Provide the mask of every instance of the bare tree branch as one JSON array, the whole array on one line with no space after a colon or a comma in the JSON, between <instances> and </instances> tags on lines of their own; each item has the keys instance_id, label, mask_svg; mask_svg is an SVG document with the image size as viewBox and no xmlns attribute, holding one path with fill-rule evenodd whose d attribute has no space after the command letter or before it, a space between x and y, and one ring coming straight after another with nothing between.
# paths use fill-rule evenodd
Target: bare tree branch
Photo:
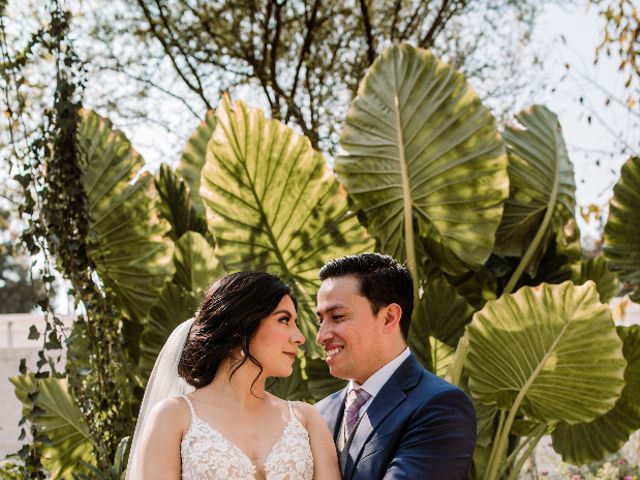
<instances>
[{"instance_id":1,"label":"bare tree branch","mask_svg":"<svg viewBox=\"0 0 640 480\"><path fill-rule=\"evenodd\" d=\"M195 91L200 95L208 109L213 108L206 98L203 86L198 73L190 62L189 57L182 47L179 40L174 35L168 20L163 11L163 7L160 1L156 0L156 3L160 17L164 26L167 31L172 42L176 47L184 59L186 64L197 84L197 88Z\"/></svg>"},{"instance_id":2,"label":"bare tree branch","mask_svg":"<svg viewBox=\"0 0 640 480\"><path fill-rule=\"evenodd\" d=\"M576 70L581 78L588 82L591 85L596 88L608 98L609 100L623 108L635 117L640 118L640 112L636 112L633 108L630 108L628 104L616 96L606 89L599 83L594 80L586 74L582 72Z\"/></svg>"},{"instance_id":3,"label":"bare tree branch","mask_svg":"<svg viewBox=\"0 0 640 480\"><path fill-rule=\"evenodd\" d=\"M119 65L117 67L107 66L98 66L98 70L110 71L122 74L131 79L154 88L163 93L175 99L184 105L195 118L202 119L202 116L197 113L184 98L159 85L148 78L139 76L127 71L123 66Z\"/></svg>"},{"instance_id":4,"label":"bare tree branch","mask_svg":"<svg viewBox=\"0 0 640 480\"><path fill-rule=\"evenodd\" d=\"M270 45L269 38L269 22L273 12L273 8L276 0L269 0L267 6L267 10L264 17L262 24L264 33L263 34L263 49L260 70L264 72L268 55L268 46Z\"/></svg>"},{"instance_id":5,"label":"bare tree branch","mask_svg":"<svg viewBox=\"0 0 640 480\"><path fill-rule=\"evenodd\" d=\"M423 48L429 48L433 43L434 38L436 37L441 28L443 28L449 18L446 14L449 0L443 0L439 10L438 11L435 18L432 23L430 28L424 37L419 41L419 46Z\"/></svg>"},{"instance_id":6,"label":"bare tree branch","mask_svg":"<svg viewBox=\"0 0 640 480\"><path fill-rule=\"evenodd\" d=\"M320 5L320 0L314 0L314 3L312 7L311 15L306 23L306 32L304 41L301 50L297 66L295 71L294 78L290 93L291 98L295 99L295 98L300 72L305 59L310 49L319 5ZM288 110L285 118L285 122L288 122L290 115L290 110Z\"/></svg>"},{"instance_id":7,"label":"bare tree branch","mask_svg":"<svg viewBox=\"0 0 640 480\"><path fill-rule=\"evenodd\" d=\"M280 96L287 96L277 92L285 92L279 87L277 79L277 62L280 43L280 37L282 29L282 19L281 17L282 9L286 3L286 0L281 3L276 0L275 7L275 29L271 43L270 52L270 79L272 87L276 93L274 105L274 110L272 110L272 115L278 119L282 118L280 107Z\"/></svg>"},{"instance_id":8,"label":"bare tree branch","mask_svg":"<svg viewBox=\"0 0 640 480\"><path fill-rule=\"evenodd\" d=\"M397 24L399 17L399 12L400 14L402 0L396 0L394 7L393 18L390 29L390 38L393 42L396 38L396 34Z\"/></svg>"},{"instance_id":9,"label":"bare tree branch","mask_svg":"<svg viewBox=\"0 0 640 480\"><path fill-rule=\"evenodd\" d=\"M449 62L454 58L463 71L477 73L476 77L485 78L492 74L477 69L478 65L486 63L468 43L471 35L476 41L487 27L487 18L500 18L502 13L521 9L521 2L528 6L536 4L534 0L491 0L491 5L472 11L480 16L487 10L483 26L474 26L462 33L448 30L447 23L467 10L470 0L390 0L386 2L358 0L355 15L352 4L347 5L339 0L243 0L229 1L183 0L176 2L169 0L94 0L104 2L122 2L133 7L134 15L111 25L107 19L100 17L106 46L113 39L122 38L134 45L141 38L156 56L146 58L122 58L128 74L143 78L148 71L150 83L137 81L160 96L158 86L175 93L181 92L160 78L157 60L166 61L175 70L177 79L204 100L202 90L207 89L209 97L238 86L251 89L267 102L272 116L297 125L316 147L320 143L329 150L334 150L338 131L346 110L346 103L355 93L367 66L373 62L382 43L404 41L436 47L435 54L447 53ZM508 97L507 88L519 89L512 81L496 95ZM504 40L513 34L496 31L496 38ZM110 58L118 58L119 52L111 52ZM498 63L490 59L489 67Z\"/></svg>"},{"instance_id":10,"label":"bare tree branch","mask_svg":"<svg viewBox=\"0 0 640 480\"><path fill-rule=\"evenodd\" d=\"M367 47L367 53L368 65L371 65L375 59L375 49L374 40L372 35L372 31L368 9L367 5L366 0L360 0L359 3L366 37Z\"/></svg>"},{"instance_id":11,"label":"bare tree branch","mask_svg":"<svg viewBox=\"0 0 640 480\"><path fill-rule=\"evenodd\" d=\"M420 2L408 21L405 25L400 34L397 41L402 41L409 37L415 26L417 21L424 15L422 12L425 2ZM425 3L428 5L428 2Z\"/></svg>"},{"instance_id":12,"label":"bare tree branch","mask_svg":"<svg viewBox=\"0 0 640 480\"><path fill-rule=\"evenodd\" d=\"M314 148L318 148L318 136L317 132L313 131L308 127L303 114L299 107L292 98L285 93L278 84L276 84L271 86L284 100L288 108L293 112L293 116L303 132L303 134L309 138Z\"/></svg>"},{"instance_id":13,"label":"bare tree branch","mask_svg":"<svg viewBox=\"0 0 640 480\"><path fill-rule=\"evenodd\" d=\"M169 58L176 72L187 86L199 96L207 108L211 110L212 106L204 95L202 88L192 83L185 75L173 54L169 45L161 33L156 29L156 23L151 14L144 0L137 0L137 2L144 14L153 35L161 44L165 53Z\"/></svg>"}]
</instances>

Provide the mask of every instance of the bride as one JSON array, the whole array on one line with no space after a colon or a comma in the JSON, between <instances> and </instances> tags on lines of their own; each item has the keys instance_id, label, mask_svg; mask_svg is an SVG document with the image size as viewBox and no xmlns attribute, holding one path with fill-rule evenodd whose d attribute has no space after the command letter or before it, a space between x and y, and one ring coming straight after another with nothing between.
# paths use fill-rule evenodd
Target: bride
<instances>
[{"instance_id":1,"label":"bride","mask_svg":"<svg viewBox=\"0 0 640 480\"><path fill-rule=\"evenodd\" d=\"M276 276L260 272L240 272L220 278L210 286L195 318L178 326L167 341L157 360L145 394L132 446L126 479L137 480L254 479L281 480L340 479L335 446L328 428L315 408L303 402L287 402L264 391L267 377L285 377L292 374L297 348L306 341L297 326L296 303L292 290Z\"/></svg>"}]
</instances>

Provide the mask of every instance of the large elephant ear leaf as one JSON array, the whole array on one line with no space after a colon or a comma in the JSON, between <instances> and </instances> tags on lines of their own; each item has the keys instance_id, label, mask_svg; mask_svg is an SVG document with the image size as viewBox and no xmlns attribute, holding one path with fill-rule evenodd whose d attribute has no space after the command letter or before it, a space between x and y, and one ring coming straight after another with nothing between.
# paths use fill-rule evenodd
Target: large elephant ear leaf
<instances>
[{"instance_id":1,"label":"large elephant ear leaf","mask_svg":"<svg viewBox=\"0 0 640 480\"><path fill-rule=\"evenodd\" d=\"M469 304L443 276L438 274L433 274L423 286L412 319L408 337L408 345L424 367L439 375L443 376L452 360L456 345L464 330L465 325L469 323L475 310Z\"/></svg>"},{"instance_id":2,"label":"large elephant ear leaf","mask_svg":"<svg viewBox=\"0 0 640 480\"><path fill-rule=\"evenodd\" d=\"M434 374L444 378L453 363L455 359L455 348L448 345L448 344L441 342L436 337L429 337L428 339L431 357L431 362L430 366ZM428 367L423 363L426 369ZM412 352L415 352L412 347Z\"/></svg>"},{"instance_id":3,"label":"large elephant ear leaf","mask_svg":"<svg viewBox=\"0 0 640 480\"><path fill-rule=\"evenodd\" d=\"M264 269L281 276L292 284L297 294L301 330L308 339L316 334L315 294L319 285L317 278L319 268L330 258L365 251L373 246L353 213L349 211L345 192L340 189L321 154L313 149L309 141L278 121L266 119L261 111L249 108L239 101L233 108L225 96L217 112L217 126L208 147L206 164L203 168L200 191L207 211L209 227L216 238L218 257L229 270ZM304 347L309 351L321 353L315 342L307 341Z\"/></svg>"},{"instance_id":4,"label":"large elephant ear leaf","mask_svg":"<svg viewBox=\"0 0 640 480\"><path fill-rule=\"evenodd\" d=\"M516 290L521 286L534 286L544 283L559 284L571 279L578 284L582 284L587 280L597 280L593 278L588 278L576 273L581 270L581 266L584 262L582 249L579 238L571 240L563 246L555 240L555 236L549 240L548 246L542 257L534 277L529 276L526 272L522 274L518 280L517 285L514 290ZM514 268L523 270L522 258ZM514 262L519 260L511 257L508 261Z\"/></svg>"},{"instance_id":5,"label":"large elephant ear leaf","mask_svg":"<svg viewBox=\"0 0 640 480\"><path fill-rule=\"evenodd\" d=\"M79 408L69 393L67 379L53 378L38 379L32 376L18 376L10 378L11 383L15 386L16 395L23 404L23 414L29 415L36 411L33 421L39 435L44 435L49 439L42 444L43 449L41 459L43 465L49 472L53 478L62 479L73 479L73 474L79 472L78 465L82 462L93 463L93 442L90 430Z\"/></svg>"},{"instance_id":6,"label":"large elephant ear leaf","mask_svg":"<svg viewBox=\"0 0 640 480\"><path fill-rule=\"evenodd\" d=\"M558 285L542 284L537 287L523 287L514 294L505 294L495 301L489 301L481 311L477 312L465 332L469 345L465 368L469 376L468 385L473 398L480 402L508 410L515 405L519 412L532 420L545 424L553 424L562 420L572 424L591 421L611 409L619 397L624 383L623 377L626 364L622 351L622 342L617 334L608 307L600 302L593 281L579 287L568 281Z\"/></svg>"},{"instance_id":7,"label":"large elephant ear leaf","mask_svg":"<svg viewBox=\"0 0 640 480\"><path fill-rule=\"evenodd\" d=\"M192 291L198 293L203 292L211 282L224 273L223 267L220 263L215 255L214 249L200 233L192 232L185 233L176 244L176 247L174 256L176 271L174 282L180 285L187 291Z\"/></svg>"},{"instance_id":8,"label":"large elephant ear leaf","mask_svg":"<svg viewBox=\"0 0 640 480\"><path fill-rule=\"evenodd\" d=\"M415 327L415 332L422 331L434 336L440 341L454 348L456 347L465 327L471 320L475 310L442 275L432 275L423 287L421 296L416 307L416 314L413 318L409 338Z\"/></svg>"},{"instance_id":9,"label":"large elephant ear leaf","mask_svg":"<svg viewBox=\"0 0 640 480\"><path fill-rule=\"evenodd\" d=\"M151 307L141 340L141 350L140 363L143 373L149 373L161 348L175 327L184 321L194 316L204 291L213 280L224 273L221 265L215 256L213 248L201 234L191 231L186 233L177 241L174 256L176 271L173 281L167 284L160 294L156 303Z\"/></svg>"},{"instance_id":10,"label":"large elephant ear leaf","mask_svg":"<svg viewBox=\"0 0 640 480\"><path fill-rule=\"evenodd\" d=\"M634 325L630 327L618 327L618 332L624 343L623 351L627 364L624 377L625 384L620 397L613 409L589 423L583 423L571 425L561 422L552 435L553 445L555 451L561 454L564 461L576 464L582 464L600 460L609 454L615 453L622 447L632 433L640 428L640 325Z\"/></svg>"},{"instance_id":11,"label":"large elephant ear leaf","mask_svg":"<svg viewBox=\"0 0 640 480\"><path fill-rule=\"evenodd\" d=\"M577 284L582 284L591 279L596 285L600 298L601 302L605 303L612 299L617 293L619 287L617 279L609 269L604 256L600 255L596 257L583 260L574 266L572 280Z\"/></svg>"},{"instance_id":12,"label":"large elephant ear leaf","mask_svg":"<svg viewBox=\"0 0 640 480\"><path fill-rule=\"evenodd\" d=\"M460 273L460 265L481 266L488 259L494 245L494 237L508 193L507 159L503 142L495 127L495 120L466 82L464 76L425 50L405 44L387 48L369 69L347 114L340 142L343 152L336 158L335 167L337 176L366 218L369 232L379 240L383 251L416 266L416 232L428 240L425 244L441 269L453 274Z\"/></svg>"},{"instance_id":13,"label":"large elephant ear leaf","mask_svg":"<svg viewBox=\"0 0 640 480\"><path fill-rule=\"evenodd\" d=\"M194 316L200 301L200 295L194 292L186 290L179 285L171 282L166 284L158 297L157 303L153 305L149 312L148 321L141 336L140 357L140 367L143 374L148 378L160 351L171 333L180 323Z\"/></svg>"},{"instance_id":14,"label":"large elephant ear leaf","mask_svg":"<svg viewBox=\"0 0 640 480\"><path fill-rule=\"evenodd\" d=\"M195 208L188 189L184 181L172 171L166 164L162 164L159 172L155 179L155 185L160 197L159 207L162 217L170 223L171 229L169 236L175 241L182 237L186 233L191 231L197 232L205 236L209 236L207 223L203 211L199 212Z\"/></svg>"},{"instance_id":15,"label":"large elephant ear leaf","mask_svg":"<svg viewBox=\"0 0 640 480\"><path fill-rule=\"evenodd\" d=\"M171 229L170 225L158 215L158 200L152 177L148 172L141 172L144 160L133 148L122 132L113 129L111 122L91 111L83 111L77 134L79 151L78 162L81 173L81 179L86 197L89 220L89 229L87 234L88 254L95 264L101 279L115 293L120 306L133 318L142 319L156 299L158 293L173 274L173 242L164 235Z\"/></svg>"},{"instance_id":16,"label":"large elephant ear leaf","mask_svg":"<svg viewBox=\"0 0 640 480\"><path fill-rule=\"evenodd\" d=\"M205 118L196 129L188 141L181 158L176 168L176 172L185 182L189 188L189 192L194 208L198 214L205 214L204 206L200 197L200 183L202 169L205 164L207 145L215 129L216 123L216 113L213 108L205 114Z\"/></svg>"},{"instance_id":17,"label":"large elephant ear leaf","mask_svg":"<svg viewBox=\"0 0 640 480\"><path fill-rule=\"evenodd\" d=\"M633 290L630 294L631 301L640 302L640 223L637 218L640 210L640 157L632 157L622 167L620 179L614 188L614 194L609 207L609 215L605 229L604 240L604 253L609 265L609 269L616 274L620 281L631 286Z\"/></svg>"},{"instance_id":18,"label":"large elephant ear leaf","mask_svg":"<svg viewBox=\"0 0 640 480\"><path fill-rule=\"evenodd\" d=\"M560 125L556 115L543 106L535 105L515 116L519 124L508 126L503 135L507 145L509 160L510 196L504 207L504 215L496 236L496 253L503 256L523 257L527 254L526 270L531 276L535 275L542 256L545 252L550 239L554 237L559 245L563 246L567 238L572 236L573 232L574 223L575 197L575 186L573 168L568 156Z\"/></svg>"}]
</instances>

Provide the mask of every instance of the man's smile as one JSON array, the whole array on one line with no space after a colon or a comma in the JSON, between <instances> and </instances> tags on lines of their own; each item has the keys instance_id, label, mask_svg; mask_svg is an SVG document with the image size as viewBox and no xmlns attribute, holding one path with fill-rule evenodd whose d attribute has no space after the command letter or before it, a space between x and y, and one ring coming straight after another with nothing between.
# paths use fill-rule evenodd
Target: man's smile
<instances>
[{"instance_id":1,"label":"man's smile","mask_svg":"<svg viewBox=\"0 0 640 480\"><path fill-rule=\"evenodd\" d=\"M345 346L330 346L329 348L325 348L327 356L325 360L325 361L329 362L331 360L337 355L344 350Z\"/></svg>"}]
</instances>

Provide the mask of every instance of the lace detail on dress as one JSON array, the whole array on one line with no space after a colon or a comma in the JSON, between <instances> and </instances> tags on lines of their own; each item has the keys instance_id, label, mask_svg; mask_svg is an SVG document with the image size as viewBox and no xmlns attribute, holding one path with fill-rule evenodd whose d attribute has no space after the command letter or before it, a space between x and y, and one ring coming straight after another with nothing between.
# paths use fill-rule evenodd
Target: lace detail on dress
<instances>
[{"instance_id":1,"label":"lace detail on dress","mask_svg":"<svg viewBox=\"0 0 640 480\"><path fill-rule=\"evenodd\" d=\"M182 480L253 480L258 469L242 450L224 437L210 425L197 416L190 400L184 396L191 412L191 423L181 443ZM313 476L313 460L307 431L294 413L289 401L290 418L281 435L272 448L264 462L264 473L267 480L311 480Z\"/></svg>"}]
</instances>

